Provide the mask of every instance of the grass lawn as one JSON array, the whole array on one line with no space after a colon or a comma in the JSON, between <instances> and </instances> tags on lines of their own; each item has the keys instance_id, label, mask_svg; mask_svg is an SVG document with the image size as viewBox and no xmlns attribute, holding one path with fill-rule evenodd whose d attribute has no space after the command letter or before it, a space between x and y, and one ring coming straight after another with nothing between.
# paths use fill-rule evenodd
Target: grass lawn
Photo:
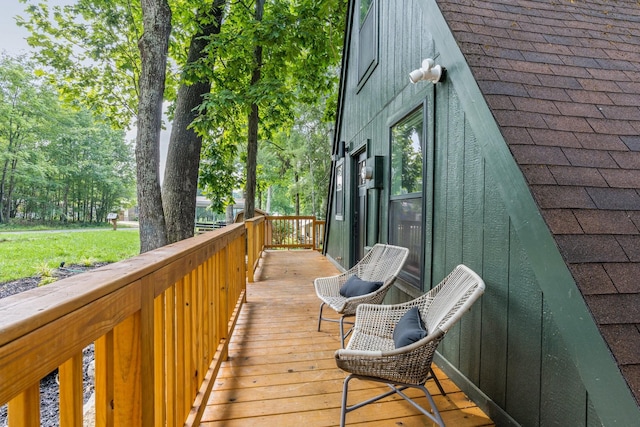
<instances>
[{"instance_id":1,"label":"grass lawn","mask_svg":"<svg viewBox=\"0 0 640 427\"><path fill-rule=\"evenodd\" d=\"M113 231L110 227L103 230L79 231L64 230L47 232L12 232L0 233L0 283L36 275L45 275L53 269L59 267L62 261L67 265L78 264L87 266L99 262L115 262L135 256L139 253L139 231L135 229Z\"/></svg>"}]
</instances>

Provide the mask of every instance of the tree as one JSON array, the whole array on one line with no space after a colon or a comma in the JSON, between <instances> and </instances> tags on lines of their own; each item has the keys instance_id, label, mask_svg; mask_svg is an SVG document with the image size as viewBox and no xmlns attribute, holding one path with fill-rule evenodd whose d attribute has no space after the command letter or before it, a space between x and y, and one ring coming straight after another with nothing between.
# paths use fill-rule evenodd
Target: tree
<instances>
[{"instance_id":1,"label":"tree","mask_svg":"<svg viewBox=\"0 0 640 427\"><path fill-rule=\"evenodd\" d=\"M131 189L133 167L130 148L125 144L123 131L114 131L110 126L97 122L88 111L72 108L58 101L57 91L44 80L35 76L33 64L23 58L12 58L4 56L0 60L0 162L2 169L0 184L0 210L3 222L16 217L41 220L66 219L90 222L104 220L108 211L121 206L124 199L131 198Z\"/></svg>"},{"instance_id":2,"label":"tree","mask_svg":"<svg viewBox=\"0 0 640 427\"><path fill-rule=\"evenodd\" d=\"M79 0L76 6L54 9L54 22L50 22L47 4L29 6L30 19L20 21L33 33L30 43L40 48L39 58L65 76L60 86L69 97L103 111L112 107L113 123L127 126L134 105L138 104L136 116L138 128L137 149L139 198L141 214L141 246L143 251L191 235L194 212L196 170L201 142L205 145L204 152L219 157L204 160L207 172L199 175L201 180L216 176L215 171L226 173L234 167L231 154L238 146L253 147L247 155L249 173L245 181L248 186L255 185L254 160L258 141L266 139L271 133L287 127L293 116L291 108L297 100L308 101L331 90L337 77L326 72L327 65L337 63L340 52L345 3L338 0L259 1L251 6L241 2L213 1L207 10L203 0L171 0L171 9L165 1L142 0L142 8L127 0ZM151 70L164 70L160 50L171 56L171 68L166 75L165 100L178 98L173 111L174 121L165 187L160 195L156 170L156 141L159 82L154 87L149 80ZM224 199L229 197L232 179L223 180L222 191L215 181L202 182L202 186ZM143 61L130 46L139 39ZM173 31L168 39L168 19L173 9ZM224 24L220 26L223 9L228 11ZM204 93L204 100L196 110L195 104ZM175 90L178 74L181 79L180 89ZM167 219L165 223L158 217L164 213ZM250 133L255 144L248 141ZM212 90L206 93L209 82ZM156 46L148 41L156 39ZM93 68L92 61L100 65ZM141 99L153 95L153 99Z\"/></svg>"},{"instance_id":3,"label":"tree","mask_svg":"<svg viewBox=\"0 0 640 427\"><path fill-rule=\"evenodd\" d=\"M274 1L268 2L256 1L252 10L241 2L231 4L229 13L216 44L219 54L216 58L213 90L206 100L207 110L211 116L206 122L216 129L224 129L221 138L236 146L246 142L245 219L252 216L255 190L258 186L256 161L259 141L269 141L276 132L288 132L294 122L294 107L299 103L314 103L336 90L337 74L331 70L339 60L344 16L344 3L339 1Z\"/></svg>"},{"instance_id":4,"label":"tree","mask_svg":"<svg viewBox=\"0 0 640 427\"><path fill-rule=\"evenodd\" d=\"M15 189L20 176L22 163L31 156L36 149L37 135L46 130L54 113L55 98L52 91L34 77L32 65L23 58L13 59L3 55L0 60L0 222L7 222L16 204L12 204Z\"/></svg>"},{"instance_id":5,"label":"tree","mask_svg":"<svg viewBox=\"0 0 640 427\"><path fill-rule=\"evenodd\" d=\"M199 25L191 39L188 56L178 91L162 191L163 206L166 217L168 240L171 243L193 236L194 228L198 179L203 136L191 126L198 115L198 109L203 97L211 91L210 79L202 71L202 63L211 53L207 49L210 39L219 32L226 0L214 0L208 7L204 6L197 14L196 21Z\"/></svg>"},{"instance_id":6,"label":"tree","mask_svg":"<svg viewBox=\"0 0 640 427\"><path fill-rule=\"evenodd\" d=\"M137 135L136 150L138 201L139 205L141 252L145 252L168 244L159 178L159 145L162 120L162 106L164 94L169 38L171 31L171 11L166 0L141 0L144 30L139 45L142 62L139 84L140 90L137 119Z\"/></svg>"},{"instance_id":7,"label":"tree","mask_svg":"<svg viewBox=\"0 0 640 427\"><path fill-rule=\"evenodd\" d=\"M169 41L171 10L166 2L143 1L140 8L136 3L124 0L107 1L79 0L75 6L55 7L52 20L46 4L32 5L27 9L31 19L18 21L31 31L30 44L38 48L38 59L55 70L50 76L58 85L63 94L107 114L115 126L126 127L136 118L138 127L137 147L141 233L141 249L145 251L193 235L193 226L201 137L189 128L194 117L193 111L200 103L202 94L209 91L209 83L197 61L206 53L207 40L219 28L225 1L214 0L207 9L203 1L175 1L176 18L179 25ZM166 58L170 51L172 55L172 64L184 68L174 111L174 121L165 176L164 196L167 200L163 207L157 171L158 161L156 136L158 121L156 108L141 97L146 94L153 95L155 104L164 97L170 100L175 99L176 80L174 73L164 74ZM166 91L149 91L154 79L156 85L162 84ZM140 52L145 60L136 51L134 42L140 38ZM188 56L183 55L189 39L191 44ZM162 75L150 76L152 70L163 70ZM160 19L158 28L153 26L155 17ZM193 9L201 11L194 20ZM65 78L57 80L55 74L63 74ZM133 106L138 102L138 110ZM152 42L155 37L159 43Z\"/></svg>"},{"instance_id":8,"label":"tree","mask_svg":"<svg viewBox=\"0 0 640 427\"><path fill-rule=\"evenodd\" d=\"M294 109L296 118L291 128L274 135L273 140L263 145L259 158L260 164L265 166L258 169L258 188L271 189L272 211L286 214L301 214L322 217L326 203L326 197L329 182L331 142L329 136L332 128L324 113L327 99L320 99L315 105L301 104Z\"/></svg>"}]
</instances>

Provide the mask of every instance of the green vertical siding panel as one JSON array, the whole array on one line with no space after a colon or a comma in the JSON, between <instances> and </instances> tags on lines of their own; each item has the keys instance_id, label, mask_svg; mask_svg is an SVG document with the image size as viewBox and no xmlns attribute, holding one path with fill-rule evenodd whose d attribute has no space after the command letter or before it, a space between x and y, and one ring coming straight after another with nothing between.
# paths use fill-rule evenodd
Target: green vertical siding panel
<instances>
[{"instance_id":1,"label":"green vertical siding panel","mask_svg":"<svg viewBox=\"0 0 640 427\"><path fill-rule=\"evenodd\" d=\"M449 133L447 144L447 157L445 166L447 170L446 187L446 228L445 271L449 272L462 261L462 247L463 201L465 149L465 117L460 105L457 95L453 88L449 85L449 96L448 121L446 125Z\"/></svg>"},{"instance_id":2,"label":"green vertical siding panel","mask_svg":"<svg viewBox=\"0 0 640 427\"><path fill-rule=\"evenodd\" d=\"M586 426L589 427L603 427L603 424L600 419L594 407L593 403L589 397L587 400L587 422Z\"/></svg>"},{"instance_id":3,"label":"green vertical siding panel","mask_svg":"<svg viewBox=\"0 0 640 427\"><path fill-rule=\"evenodd\" d=\"M462 261L463 217L464 160L465 138L464 112L460 108L460 104L454 89L449 85L442 85L442 89L449 88L449 96L448 121L446 127L449 132L446 153L446 164L442 166L447 169L444 207L445 243L445 260L444 267L446 274ZM461 323L457 323L448 333L441 345L440 352L454 365L459 365L460 332Z\"/></svg>"},{"instance_id":4,"label":"green vertical siding panel","mask_svg":"<svg viewBox=\"0 0 640 427\"><path fill-rule=\"evenodd\" d=\"M483 270L481 274L486 284L485 293L482 299L482 314L483 318L480 384L481 389L495 402L503 408L506 398L507 326L508 294L508 269L509 247L509 219L505 212L504 206L496 189L496 184L491 174L486 174L485 196Z\"/></svg>"},{"instance_id":5,"label":"green vertical siding panel","mask_svg":"<svg viewBox=\"0 0 640 427\"><path fill-rule=\"evenodd\" d=\"M407 39L408 35L406 31L406 24L405 20L408 14L401 12L403 8L396 3L391 14L394 26L394 39L395 43L391 45L396 55L396 59L394 62L394 76L401 75L405 70L403 66L404 58L408 52L406 49ZM394 94L400 93L401 89L404 85L399 79L393 79L386 83L394 86Z\"/></svg>"},{"instance_id":6,"label":"green vertical siding panel","mask_svg":"<svg viewBox=\"0 0 640 427\"><path fill-rule=\"evenodd\" d=\"M425 166L424 199L424 212L423 216L424 226L423 234L424 242L423 248L424 254L423 279L423 283L425 287L432 281L433 273L433 244L434 240L433 236L434 192L434 173L435 151L435 87L430 85L426 101L426 146L423 153L426 159Z\"/></svg>"},{"instance_id":7,"label":"green vertical siding panel","mask_svg":"<svg viewBox=\"0 0 640 427\"><path fill-rule=\"evenodd\" d=\"M438 283L447 274L445 252L447 242L446 229L446 204L447 162L449 142L447 127L449 112L449 96L448 85L436 89L435 115L436 121L434 148L433 201L433 248L432 271L432 281L431 286L425 286L427 290Z\"/></svg>"},{"instance_id":8,"label":"green vertical siding panel","mask_svg":"<svg viewBox=\"0 0 640 427\"><path fill-rule=\"evenodd\" d=\"M389 76L393 75L393 65L395 62L395 52L392 47L395 40L392 34L394 28L392 20L388 19L392 13L391 8L396 2L391 2L381 1L379 5L380 15L381 19L379 29L380 32L379 37L380 48L379 65L384 76ZM393 98L393 85L384 84L378 89L383 93L384 99L388 100Z\"/></svg>"},{"instance_id":9,"label":"green vertical siding panel","mask_svg":"<svg viewBox=\"0 0 640 427\"><path fill-rule=\"evenodd\" d=\"M508 339L506 405L507 412L524 425L535 426L539 424L540 398L540 381L542 330L542 293L536 281L524 248L516 233L511 229L511 250L509 270L508 323Z\"/></svg>"},{"instance_id":10,"label":"green vertical siding panel","mask_svg":"<svg viewBox=\"0 0 640 427\"><path fill-rule=\"evenodd\" d=\"M545 301L543 316L542 368L541 403L540 426L586 426L587 398L587 393L575 366L566 355L567 349L558 329L552 314Z\"/></svg>"},{"instance_id":11,"label":"green vertical siding panel","mask_svg":"<svg viewBox=\"0 0 640 427\"><path fill-rule=\"evenodd\" d=\"M465 139L463 204L464 207L462 234L463 235L462 262L478 273L482 273L483 247L483 240L484 184L484 161L478 148L476 139L466 123ZM481 338L482 302L477 302L472 308L461 320L461 325L459 365L459 369L473 384L479 384L480 372L479 358L482 344Z\"/></svg>"}]
</instances>

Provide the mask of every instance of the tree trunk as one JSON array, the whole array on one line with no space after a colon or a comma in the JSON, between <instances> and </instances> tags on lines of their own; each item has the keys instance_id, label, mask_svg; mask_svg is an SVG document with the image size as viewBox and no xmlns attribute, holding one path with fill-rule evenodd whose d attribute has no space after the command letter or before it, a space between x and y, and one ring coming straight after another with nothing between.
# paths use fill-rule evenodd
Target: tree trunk
<instances>
[{"instance_id":1,"label":"tree trunk","mask_svg":"<svg viewBox=\"0 0 640 427\"><path fill-rule=\"evenodd\" d=\"M16 173L18 160L17 157L14 157L11 162L10 172L9 173L9 177L8 188L5 189L5 197L6 201L5 212L5 217L10 220L11 216L11 208L13 195L15 188Z\"/></svg>"},{"instance_id":2,"label":"tree trunk","mask_svg":"<svg viewBox=\"0 0 640 427\"><path fill-rule=\"evenodd\" d=\"M139 84L140 92L138 113L136 147L137 179L137 192L140 214L139 218L141 253L166 245L167 239L159 180L159 145L168 48L168 42L171 29L171 11L166 0L141 0L144 32L139 42L142 64Z\"/></svg>"},{"instance_id":3,"label":"tree trunk","mask_svg":"<svg viewBox=\"0 0 640 427\"><path fill-rule=\"evenodd\" d=\"M210 82L197 80L193 85L183 81L178 90L175 113L168 151L162 193L162 198L167 229L168 242L173 243L193 236L194 230L199 163L202 144L202 138L192 129L188 128L198 114L196 108L202 103L202 96L210 92L211 86ZM214 0L209 8L199 20L207 23L191 39L186 69L207 55L205 49L209 41L209 36L219 33L226 0Z\"/></svg>"},{"instance_id":4,"label":"tree trunk","mask_svg":"<svg viewBox=\"0 0 640 427\"><path fill-rule=\"evenodd\" d=\"M258 141L259 112L257 102L254 101L251 106L248 121L248 129L246 170L247 176L246 182L244 216L245 220L253 218L255 214L256 173L257 163ZM254 49L254 67L251 80L251 86L256 86L259 82L261 77L262 59L262 47L257 40ZM257 22L261 22L263 17L264 5L265 0L256 0L255 18Z\"/></svg>"},{"instance_id":5,"label":"tree trunk","mask_svg":"<svg viewBox=\"0 0 640 427\"><path fill-rule=\"evenodd\" d=\"M8 217L5 218L4 214L5 194L5 185L7 172L8 168L9 160L7 159L4 163L2 170L2 174L0 178L0 223L8 221Z\"/></svg>"},{"instance_id":6,"label":"tree trunk","mask_svg":"<svg viewBox=\"0 0 640 427\"><path fill-rule=\"evenodd\" d=\"M14 149L14 143L13 132L9 130L8 145L6 151L9 155L4 162L2 170L2 175L0 179L0 223L8 221L10 217L9 215L10 205L10 197L6 194L8 193L7 189L8 183L7 181L11 175L10 166L13 157Z\"/></svg>"},{"instance_id":7,"label":"tree trunk","mask_svg":"<svg viewBox=\"0 0 640 427\"><path fill-rule=\"evenodd\" d=\"M295 214L296 216L300 216L300 197L299 178L299 174L297 170L294 174L295 188Z\"/></svg>"}]
</instances>

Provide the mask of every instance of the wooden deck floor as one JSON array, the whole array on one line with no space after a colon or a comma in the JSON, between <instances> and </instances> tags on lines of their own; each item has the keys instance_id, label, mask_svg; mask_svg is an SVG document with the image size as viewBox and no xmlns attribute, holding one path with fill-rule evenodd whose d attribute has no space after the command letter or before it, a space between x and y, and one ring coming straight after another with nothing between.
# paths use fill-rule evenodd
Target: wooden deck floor
<instances>
[{"instance_id":1,"label":"wooden deck floor","mask_svg":"<svg viewBox=\"0 0 640 427\"><path fill-rule=\"evenodd\" d=\"M313 289L313 278L339 273L337 269L324 257L314 251L272 251L265 254L256 282L247 285L247 302L242 310L236 331L230 341L229 359L223 365L215 384L202 420L201 426L253 427L268 426L300 426L305 427L334 426L339 425L342 384L346 374L336 367L333 356L339 345L338 324L325 322L321 332L316 331L319 302ZM433 424L402 399L396 396L349 413L347 419L348 426L428 426ZM437 367L436 372L447 393L447 397L439 395L436 386L429 381L428 386L447 425L456 427L479 426L494 426L493 422L450 381ZM349 403L373 396L380 388L379 384L353 380L350 386ZM424 397L417 400L427 408L427 403Z\"/></svg>"}]
</instances>

